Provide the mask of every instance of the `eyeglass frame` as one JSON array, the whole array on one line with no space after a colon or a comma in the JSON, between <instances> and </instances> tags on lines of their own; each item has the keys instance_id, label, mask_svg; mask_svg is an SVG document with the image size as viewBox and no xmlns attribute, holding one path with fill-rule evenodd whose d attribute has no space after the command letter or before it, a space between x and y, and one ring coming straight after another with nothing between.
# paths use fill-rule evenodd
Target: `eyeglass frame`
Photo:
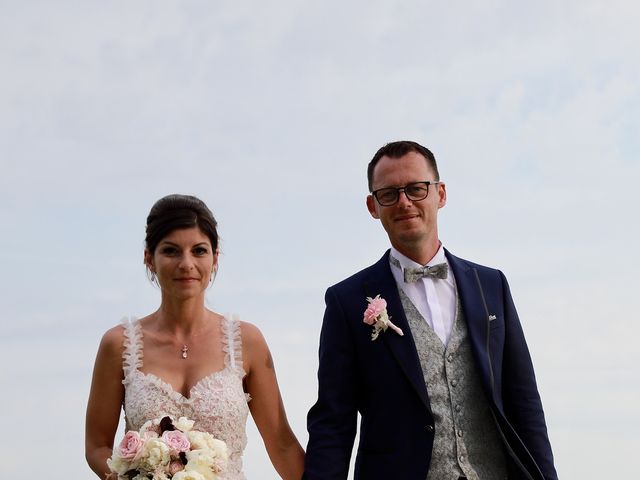
<instances>
[{"instance_id":1,"label":"eyeglass frame","mask_svg":"<svg viewBox=\"0 0 640 480\"><path fill-rule=\"evenodd\" d=\"M392 206L398 203L400 199L400 193L403 192L408 200L413 202L416 201L421 201L427 198L429 193L429 185L436 185L442 183L441 181L422 181L420 182L412 182L407 184L402 187L385 187L372 191L371 195L375 198L379 205L389 207L387 206ZM419 185L417 184L422 184L426 185L426 193L424 197L418 199L414 199L410 198L406 192L406 188L412 186ZM396 199L393 203L383 204L379 199L377 194L383 190L395 190L396 194Z\"/></svg>"}]
</instances>

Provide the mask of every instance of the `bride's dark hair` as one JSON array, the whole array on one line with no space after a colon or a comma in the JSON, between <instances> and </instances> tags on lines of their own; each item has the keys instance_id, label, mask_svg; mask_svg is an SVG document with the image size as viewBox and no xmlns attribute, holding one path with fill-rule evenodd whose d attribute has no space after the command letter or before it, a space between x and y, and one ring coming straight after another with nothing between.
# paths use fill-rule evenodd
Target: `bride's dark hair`
<instances>
[{"instance_id":1,"label":"bride's dark hair","mask_svg":"<svg viewBox=\"0 0 640 480\"><path fill-rule=\"evenodd\" d=\"M209 238L214 252L218 250L219 237L217 231L217 223L212 213L203 201L194 196L177 194L172 194L159 199L152 207L146 221L146 230L145 247L152 255L162 239L175 230L197 227Z\"/></svg>"}]
</instances>

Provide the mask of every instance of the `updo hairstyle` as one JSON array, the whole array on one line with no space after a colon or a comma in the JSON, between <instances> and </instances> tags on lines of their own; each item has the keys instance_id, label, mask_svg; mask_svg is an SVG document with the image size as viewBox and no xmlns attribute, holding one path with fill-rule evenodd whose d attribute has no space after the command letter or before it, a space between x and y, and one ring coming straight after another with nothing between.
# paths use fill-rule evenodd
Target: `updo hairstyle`
<instances>
[{"instance_id":1,"label":"updo hairstyle","mask_svg":"<svg viewBox=\"0 0 640 480\"><path fill-rule=\"evenodd\" d=\"M175 230L197 227L209 238L214 253L218 251L219 237L217 231L217 223L212 213L203 201L194 196L177 194L172 194L159 199L152 207L146 221L146 230L145 247L152 256L160 241Z\"/></svg>"}]
</instances>

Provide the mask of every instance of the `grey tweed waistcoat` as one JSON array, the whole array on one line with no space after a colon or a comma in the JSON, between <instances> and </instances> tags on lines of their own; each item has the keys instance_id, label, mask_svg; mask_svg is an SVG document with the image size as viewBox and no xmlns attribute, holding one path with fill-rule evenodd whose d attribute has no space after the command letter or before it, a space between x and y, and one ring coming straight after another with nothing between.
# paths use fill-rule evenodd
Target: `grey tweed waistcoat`
<instances>
[{"instance_id":1,"label":"grey tweed waistcoat","mask_svg":"<svg viewBox=\"0 0 640 480\"><path fill-rule=\"evenodd\" d=\"M475 366L464 315L458 303L452 334L446 348L405 293L399 288L401 300L417 350L427 389L434 418L435 435L427 480L457 480L461 475L470 480L498 480L507 478L507 469L503 447Z\"/></svg>"}]
</instances>

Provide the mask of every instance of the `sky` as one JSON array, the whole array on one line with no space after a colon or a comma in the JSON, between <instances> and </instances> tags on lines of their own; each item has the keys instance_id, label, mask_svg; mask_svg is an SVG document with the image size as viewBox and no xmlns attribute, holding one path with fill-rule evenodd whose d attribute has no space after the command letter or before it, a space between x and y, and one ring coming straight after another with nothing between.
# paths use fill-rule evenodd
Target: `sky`
<instances>
[{"instance_id":1,"label":"sky","mask_svg":"<svg viewBox=\"0 0 640 480\"><path fill-rule=\"evenodd\" d=\"M261 328L272 351L290 423L303 446L307 442L306 413L315 400L318 338L327 287L376 261L389 246L384 230L366 211L366 165L375 151L389 141L412 138L434 151L449 197L438 218L441 241L456 255L500 269L507 275L533 358L560 478L623 478L638 450L640 389L637 275L639 230L635 184L640 173L640 64L637 59L639 3L626 1L336 1L70 1L0 0L0 264L0 308L5 317L0 342L0 407L5 433L0 440L0 462L5 478L93 478L84 460L84 415L95 353L102 334L124 316L143 316L158 308L159 291L147 281L142 260L145 218L153 202L168 193L195 194L216 214L222 239L220 270L206 302L218 312L234 312ZM248 479L277 479L250 418L245 468ZM33 450L34 433L45 448Z\"/></svg>"}]
</instances>

